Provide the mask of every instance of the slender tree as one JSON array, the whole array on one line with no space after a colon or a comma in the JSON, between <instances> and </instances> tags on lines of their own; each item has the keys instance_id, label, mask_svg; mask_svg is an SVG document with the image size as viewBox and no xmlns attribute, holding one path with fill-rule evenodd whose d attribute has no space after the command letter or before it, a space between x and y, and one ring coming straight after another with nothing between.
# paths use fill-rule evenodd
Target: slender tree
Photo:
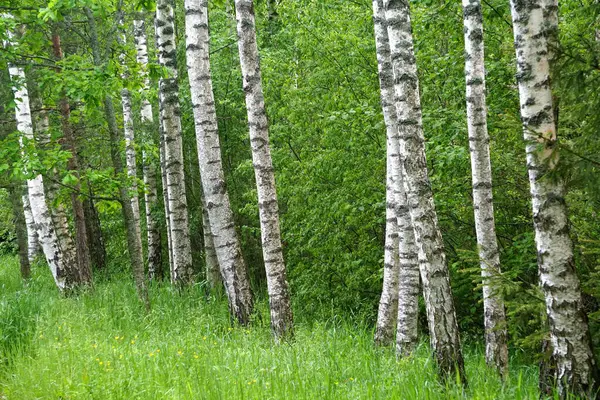
<instances>
[{"instance_id":1,"label":"slender tree","mask_svg":"<svg viewBox=\"0 0 600 400\"><path fill-rule=\"evenodd\" d=\"M555 173L559 159L555 120L550 79L549 49L543 8L541 3L518 0L511 0L511 6L517 62L517 78L520 96L521 114L526 145L527 163L532 201L535 238L538 254L538 265L541 288L544 293L550 329L550 339L556 366L556 380L560 397L566 397L569 391L584 397L592 396L598 384L597 369L591 345L586 313L583 308L579 279L576 272L573 256L573 245L569 235L569 223L565 200L565 186L560 174ZM550 16L550 20L557 20L555 16ZM555 7L550 13L558 12Z\"/></svg>"},{"instance_id":2,"label":"slender tree","mask_svg":"<svg viewBox=\"0 0 600 400\"><path fill-rule=\"evenodd\" d=\"M125 145L125 155L127 174L130 180L130 199L132 207L134 221L137 226L140 226L140 210L138 194L137 175L137 169L135 143L135 133L133 119L133 115L131 99L131 93L127 87L123 87L121 91L121 101L122 105ZM121 45L126 46L126 35L123 29L123 15L121 15L121 20L119 21L120 29L123 30L121 36ZM120 60L126 70L125 61L125 54L121 53ZM128 74L126 71L122 76L125 82L128 78ZM140 244L141 242L141 227L136 230L140 235Z\"/></svg>"},{"instance_id":3,"label":"slender tree","mask_svg":"<svg viewBox=\"0 0 600 400\"><path fill-rule=\"evenodd\" d=\"M206 279L211 289L216 290L218 289L222 282L217 255L214 243L213 235L211 230L209 216L206 199L203 190L201 195L202 207L202 219L203 235L205 258Z\"/></svg>"},{"instance_id":4,"label":"slender tree","mask_svg":"<svg viewBox=\"0 0 600 400\"><path fill-rule=\"evenodd\" d=\"M401 161L404 173L404 183L417 244L423 257L420 261L420 269L430 334L430 340L441 376L446 377L454 371L459 374L462 381L466 383L465 373L457 321L442 237L438 225L431 187L429 180L426 161L417 69L413 44L409 4L407 0L385 0L384 4L394 77L400 144Z\"/></svg>"},{"instance_id":5,"label":"slender tree","mask_svg":"<svg viewBox=\"0 0 600 400\"><path fill-rule=\"evenodd\" d=\"M228 298L231 315L241 324L245 325L249 323L253 305L252 295L246 267L236 231L226 186L222 164L214 97L210 72L209 47L208 13L206 0L186 0L186 56L194 114L199 164L200 172L212 236L219 265Z\"/></svg>"},{"instance_id":6,"label":"slender tree","mask_svg":"<svg viewBox=\"0 0 600 400\"><path fill-rule=\"evenodd\" d=\"M159 227L159 222L154 211L157 206L157 193L156 170L151 156L145 151L142 152L143 172L143 177L145 188L144 196L145 204L148 251L148 275L153 278L160 273L162 259L161 250L161 237ZM149 80L145 73L143 87L140 89L142 93L142 102L140 111L142 134L145 140L151 143L154 143L152 131L154 131L153 116L152 106L147 98L147 94L149 87ZM138 63L146 70L148 62L146 31L146 26L143 17L134 21L134 40L136 48L136 58Z\"/></svg>"},{"instance_id":7,"label":"slender tree","mask_svg":"<svg viewBox=\"0 0 600 400\"><path fill-rule=\"evenodd\" d=\"M127 186L124 182L120 182L119 189L119 195L126 232L128 250L132 271L138 294L146 309L150 309L150 304L144 271L144 267L140 229L139 224L136 224L130 199ZM110 140L110 150L113 167L118 177L122 177L125 172L121 158L120 147L120 136L116 119L116 115L111 97L107 92L103 100L104 112L107 122ZM90 34L90 41L93 59L94 64L99 68L103 65L95 19L92 10L86 6L84 9L88 22Z\"/></svg>"},{"instance_id":8,"label":"slender tree","mask_svg":"<svg viewBox=\"0 0 600 400\"><path fill-rule=\"evenodd\" d=\"M76 181L70 194L75 230L75 241L77 252L78 270L81 281L90 285L92 281L91 262L83 203L80 197L81 192L80 175L80 166L81 164L77 146L77 141L73 127L70 121L70 105L65 92L60 94L59 104L58 104L61 116L61 125L63 136L63 147L72 154L66 165L69 173L74 175ZM55 60L60 61L63 59L63 54L60 36L55 25L52 34L52 47Z\"/></svg>"},{"instance_id":9,"label":"slender tree","mask_svg":"<svg viewBox=\"0 0 600 400\"><path fill-rule=\"evenodd\" d=\"M269 298L272 331L277 339L282 339L293 336L293 320L288 283L287 279L280 234L279 217L274 171L270 150L268 124L263 92L258 49L256 38L256 29L253 0L235 0L239 54L243 79L253 164L257 188L263 255L266 272Z\"/></svg>"},{"instance_id":10,"label":"slender tree","mask_svg":"<svg viewBox=\"0 0 600 400\"><path fill-rule=\"evenodd\" d=\"M79 282L76 251L72 241L63 240L57 235L49 208L47 203L42 176L38 175L27 181L29 199L39 239L45 256L58 289L63 292L70 292ZM27 86L23 69L10 64L9 71L13 87L17 125L17 129L23 136L25 140L33 141L33 128Z\"/></svg>"},{"instance_id":11,"label":"slender tree","mask_svg":"<svg viewBox=\"0 0 600 400\"><path fill-rule=\"evenodd\" d=\"M163 128L165 164L168 199L168 212L173 260L171 271L172 281L180 283L189 282L192 278L192 260L188 221L188 214L184 180L183 148L182 143L176 55L176 43L173 6L169 0L158 0L156 6L156 18L155 23L157 48L158 46L159 63L167 69L168 77L161 78L159 82L160 122Z\"/></svg>"},{"instance_id":12,"label":"slender tree","mask_svg":"<svg viewBox=\"0 0 600 400\"><path fill-rule=\"evenodd\" d=\"M475 215L475 224L483 285L484 322L486 346L486 361L489 366L496 369L502 377L506 376L508 367L507 332L503 299L494 284L500 272L500 262L495 227L492 188L492 179L486 109L483 28L483 20L480 0L463 0L465 51L465 62L467 118L473 189L473 200Z\"/></svg>"},{"instance_id":13,"label":"slender tree","mask_svg":"<svg viewBox=\"0 0 600 400\"><path fill-rule=\"evenodd\" d=\"M395 105L395 97L394 80L383 0L373 0L374 24L382 109L386 126L387 167L386 178L386 254L383 261L391 259L389 255L395 253L397 266L392 270L386 261L384 273L384 285L379 307L378 322L375 341L388 344L393 341L394 327L393 321L397 320L396 329L396 345L398 354L403 356L411 353L417 342L417 326L419 283L419 269L415 239L404 189L399 149L399 131ZM397 237L394 250L387 247L391 241L389 232L395 232ZM395 295L396 307L391 307L388 299ZM393 221L388 220L390 215L394 216Z\"/></svg>"}]
</instances>

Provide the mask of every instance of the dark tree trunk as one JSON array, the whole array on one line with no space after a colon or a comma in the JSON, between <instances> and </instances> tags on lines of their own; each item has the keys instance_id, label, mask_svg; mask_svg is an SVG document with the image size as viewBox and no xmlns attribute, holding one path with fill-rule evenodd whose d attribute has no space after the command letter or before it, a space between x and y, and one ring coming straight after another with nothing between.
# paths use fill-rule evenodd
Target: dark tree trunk
<instances>
[{"instance_id":1,"label":"dark tree trunk","mask_svg":"<svg viewBox=\"0 0 600 400\"><path fill-rule=\"evenodd\" d=\"M10 201L12 206L13 218L18 247L21 277L25 280L29 279L31 275L31 269L28 254L27 231L25 223L25 218L22 199L24 190L23 186L19 184L14 184L9 189Z\"/></svg>"}]
</instances>

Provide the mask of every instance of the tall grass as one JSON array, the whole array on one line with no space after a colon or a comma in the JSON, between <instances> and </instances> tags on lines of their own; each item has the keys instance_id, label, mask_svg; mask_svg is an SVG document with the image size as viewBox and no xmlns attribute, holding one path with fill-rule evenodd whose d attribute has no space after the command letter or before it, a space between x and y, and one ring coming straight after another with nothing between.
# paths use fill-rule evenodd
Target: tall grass
<instances>
[{"instance_id":1,"label":"tall grass","mask_svg":"<svg viewBox=\"0 0 600 400\"><path fill-rule=\"evenodd\" d=\"M15 259L0 259L0 283L2 287L0 317L3 338L0 342L0 354L10 354L10 361L0 365L0 398L15 399L328 399L505 399L538 398L536 383L537 371L532 367L513 364L510 377L504 386L486 367L481 352L467 348L466 361L470 384L466 392L454 384L441 385L436 378L427 346L423 344L412 358L397 361L392 350L373 348L371 329L338 319L299 325L294 343L275 346L271 338L267 321L259 321L248 329L230 326L226 301L206 296L202 287L196 286L180 293L163 284L151 287L152 311L146 315L138 301L132 284L125 278L97 283L96 289L73 298L61 298L53 288L44 268L36 268L34 279L26 289L21 284ZM266 304L258 305L266 316Z\"/></svg>"}]
</instances>

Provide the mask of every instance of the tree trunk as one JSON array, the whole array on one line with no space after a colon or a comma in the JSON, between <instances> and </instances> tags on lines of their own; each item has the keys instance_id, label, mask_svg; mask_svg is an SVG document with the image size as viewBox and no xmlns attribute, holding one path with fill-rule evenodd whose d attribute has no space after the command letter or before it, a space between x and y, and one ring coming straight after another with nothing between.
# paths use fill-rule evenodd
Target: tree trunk
<instances>
[{"instance_id":1,"label":"tree trunk","mask_svg":"<svg viewBox=\"0 0 600 400\"><path fill-rule=\"evenodd\" d=\"M159 124L160 146L159 152L160 152L161 177L164 211L165 215L167 238L167 244L170 280L173 280L173 267L174 263L173 258L173 249L171 224L168 216L170 215L169 206L169 197L167 187L167 174L165 156L165 143L162 124Z\"/></svg>"},{"instance_id":2,"label":"tree trunk","mask_svg":"<svg viewBox=\"0 0 600 400\"><path fill-rule=\"evenodd\" d=\"M153 158L144 151L142 152L143 169L143 176L145 187L144 198L145 204L148 250L148 275L152 279L161 274L162 269L161 238L158 219L155 214L155 209L157 206L157 194L156 171ZM146 33L146 29L144 19L134 20L134 39L136 47L137 58L137 62L145 68L147 68L148 62ZM141 108L140 112L141 116L141 124L143 139L148 142L154 143L152 132L154 131L152 106L145 95L142 100ZM145 75L144 86L141 90L143 94L147 94L149 87L149 80Z\"/></svg>"},{"instance_id":3,"label":"tree trunk","mask_svg":"<svg viewBox=\"0 0 600 400\"><path fill-rule=\"evenodd\" d=\"M120 182L119 189L119 194L126 231L128 250L133 275L138 295L145 306L149 311L150 305L144 272L144 268L140 228L136 223L127 187L125 182ZM111 97L107 94L104 98L104 111L107 122L110 139L110 150L112 163L116 174L119 178L123 175L124 169L120 151L120 135L118 130L115 112ZM99 67L103 64L100 53L99 41L94 17L90 8L86 7L84 9L88 21L90 33L90 41L94 64Z\"/></svg>"},{"instance_id":4,"label":"tree trunk","mask_svg":"<svg viewBox=\"0 0 600 400\"><path fill-rule=\"evenodd\" d=\"M75 242L77 251L78 271L79 278L83 284L92 284L91 262L88 241L88 235L86 231L86 226L85 215L82 202L78 195L81 193L80 176L80 163L75 135L70 120L70 106L65 94L63 92L59 101L59 108L61 116L61 124L63 135L62 145L64 149L70 152L71 156L67 162L68 173L74 175L76 179L76 183L74 184L70 193L75 231ZM55 27L52 34L53 55L58 62L63 59L60 37Z\"/></svg>"},{"instance_id":5,"label":"tree trunk","mask_svg":"<svg viewBox=\"0 0 600 400\"><path fill-rule=\"evenodd\" d=\"M46 201L42 176L39 175L27 181L30 204L40 243L58 289L62 292L68 293L79 283L78 272L76 267L77 259L76 252L71 240L61 240L66 238L58 236L55 230L51 214ZM17 124L17 130L28 140L34 140L28 92L23 69L10 65L9 71L13 85L13 89L15 100L15 108Z\"/></svg>"},{"instance_id":6,"label":"tree trunk","mask_svg":"<svg viewBox=\"0 0 600 400\"><path fill-rule=\"evenodd\" d=\"M264 100L258 48L256 38L255 18L253 0L235 0L239 52L247 110L253 164L257 188L263 255L267 279L272 330L277 340L293 337L293 318L288 284L281 240L275 180L269 142L268 122Z\"/></svg>"},{"instance_id":7,"label":"tree trunk","mask_svg":"<svg viewBox=\"0 0 600 400\"><path fill-rule=\"evenodd\" d=\"M27 199L27 203L29 203L27 195L22 193L26 190L21 184L15 184L10 186L9 193L12 209L13 219L17 241L21 276L23 280L28 280L31 276L31 271L28 242L28 231L26 223L26 215L23 200ZM33 220L30 225L34 225ZM33 226L34 230L35 233L35 226ZM31 207L29 211L31 214Z\"/></svg>"},{"instance_id":8,"label":"tree trunk","mask_svg":"<svg viewBox=\"0 0 600 400\"><path fill-rule=\"evenodd\" d=\"M556 365L556 380L560 397L567 397L567 391L585 397L592 395L598 384L596 364L592 350L586 313L583 308L579 282L573 257L573 245L569 236L569 223L564 195L565 191L564 182L553 173L559 160L550 77L549 52L544 11L540 3L511 0L511 5L517 62L517 76L526 149L537 251L540 282L545 299L550 328L550 340Z\"/></svg>"},{"instance_id":9,"label":"tree trunk","mask_svg":"<svg viewBox=\"0 0 600 400\"><path fill-rule=\"evenodd\" d=\"M209 217L206 200L206 199L202 190L201 201L202 199L202 216L203 236L205 255L206 280L212 290L218 290L222 283L222 282L217 255L214 244L213 235L211 230Z\"/></svg>"},{"instance_id":10,"label":"tree trunk","mask_svg":"<svg viewBox=\"0 0 600 400\"><path fill-rule=\"evenodd\" d=\"M407 0L385 0L384 3L395 82L396 103L400 141L401 160L405 176L404 183L416 240L423 258L420 262L420 269L426 307L427 311L431 345L434 350L440 374L444 379L454 372L459 374L462 381L466 383L462 353L454 304L441 234L438 225L430 182L428 176L424 143L416 61L414 53L409 5Z\"/></svg>"},{"instance_id":11,"label":"tree trunk","mask_svg":"<svg viewBox=\"0 0 600 400\"><path fill-rule=\"evenodd\" d=\"M200 172L212 236L229 303L231 315L242 325L248 325L253 306L252 295L246 267L235 227L226 186L222 165L214 97L210 72L207 0L186 0L186 52L195 123L198 154Z\"/></svg>"},{"instance_id":12,"label":"tree trunk","mask_svg":"<svg viewBox=\"0 0 600 400\"><path fill-rule=\"evenodd\" d=\"M38 237L38 234L36 230L32 212L27 192L22 197L21 201L23 210L25 226L26 230L27 252L28 258L31 264L40 252L41 249Z\"/></svg>"},{"instance_id":13,"label":"tree trunk","mask_svg":"<svg viewBox=\"0 0 600 400\"><path fill-rule=\"evenodd\" d=\"M90 255L92 263L92 266L98 269L104 269L106 266L106 250L103 237L99 216L93 200L93 194L91 188L89 188L89 197L85 198L83 202L86 224L86 229L88 236L88 243L90 246Z\"/></svg>"},{"instance_id":14,"label":"tree trunk","mask_svg":"<svg viewBox=\"0 0 600 400\"><path fill-rule=\"evenodd\" d=\"M158 0L156 6L156 38L160 64L168 70L168 77L159 79L160 122L163 129L165 162L169 211L170 232L173 258L172 277L173 282L182 283L190 282L193 277L191 246L189 234L187 202L186 197L181 128L176 55L176 43L173 8L169 0Z\"/></svg>"},{"instance_id":15,"label":"tree trunk","mask_svg":"<svg viewBox=\"0 0 600 400\"><path fill-rule=\"evenodd\" d=\"M398 354L402 357L411 353L417 342L417 330L419 278L417 251L403 184L399 150L399 134L395 104L394 81L383 0L373 0L373 7L377 55L382 109L386 126L386 143L387 147L386 168L386 243L384 283L379 309L377 329L375 339L376 343L388 344L393 342L394 323L397 319L396 332L396 345ZM395 263L393 273L387 260L392 259ZM393 232L397 234L391 249L389 244L394 238L390 237ZM395 304L390 307L389 299L393 297ZM394 216L393 221L389 219L390 214Z\"/></svg>"},{"instance_id":16,"label":"tree trunk","mask_svg":"<svg viewBox=\"0 0 600 400\"><path fill-rule=\"evenodd\" d=\"M492 175L490 157L486 107L483 29L483 19L480 0L463 0L465 51L465 63L467 114L467 120L471 161L475 223L483 286L484 323L486 344L486 361L489 367L496 369L503 378L507 376L508 366L507 333L503 299L495 285L500 272L500 262L495 227L492 186Z\"/></svg>"}]
</instances>

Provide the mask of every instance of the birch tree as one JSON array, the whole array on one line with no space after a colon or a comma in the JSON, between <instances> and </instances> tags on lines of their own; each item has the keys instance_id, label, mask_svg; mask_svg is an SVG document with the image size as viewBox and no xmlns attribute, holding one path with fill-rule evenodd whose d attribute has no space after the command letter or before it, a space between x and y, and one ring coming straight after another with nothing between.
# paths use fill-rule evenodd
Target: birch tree
<instances>
[{"instance_id":1,"label":"birch tree","mask_svg":"<svg viewBox=\"0 0 600 400\"><path fill-rule=\"evenodd\" d=\"M586 313L583 308L579 279L576 272L573 254L573 244L569 235L569 222L565 200L565 184L555 172L559 159L550 77L548 38L545 33L546 21L541 3L518 0L511 0L511 6L517 63L517 77L526 151L538 261L540 285L544 294L550 329L550 340L556 365L556 380L560 397L566 397L569 391L584 397L593 396L598 385L597 368L592 350ZM550 13L558 12L555 7ZM557 17L548 15L551 20Z\"/></svg>"},{"instance_id":2,"label":"birch tree","mask_svg":"<svg viewBox=\"0 0 600 400\"><path fill-rule=\"evenodd\" d=\"M157 205L157 193L156 170L150 156L144 151L142 152L143 172L143 177L145 188L144 196L145 204L148 252L148 274L152 279L160 272L162 259L161 254L161 237L159 227L159 223L153 211ZM134 40L136 48L136 61L146 70L148 63L147 43L146 34L146 27L144 19L136 19L134 22ZM147 94L149 87L149 81L146 74L144 77L144 84L141 90L143 95L140 113L143 132L146 140L153 142L151 133L153 130L153 114L152 105L144 94Z\"/></svg>"},{"instance_id":3,"label":"birch tree","mask_svg":"<svg viewBox=\"0 0 600 400\"><path fill-rule=\"evenodd\" d=\"M385 344L392 342L395 328L396 334L396 346L398 354L402 356L410 354L417 344L417 330L419 279L418 253L403 184L402 169L399 150L399 132L395 100L394 80L383 0L373 0L373 10L381 103L386 129L386 245L384 259L384 283L379 307L378 320L375 341ZM396 232L396 238L393 243L394 248L387 247L393 239L392 232ZM390 306L389 299L395 297L396 306ZM396 264L390 269L390 258ZM398 322L394 328L394 321Z\"/></svg>"},{"instance_id":4,"label":"birch tree","mask_svg":"<svg viewBox=\"0 0 600 400\"><path fill-rule=\"evenodd\" d=\"M210 71L209 46L208 13L206 0L185 0L186 16L186 55L194 115L200 172L212 236L229 303L230 312L241 325L248 324L252 311L253 303L249 280L238 237L236 232L222 165L215 104Z\"/></svg>"},{"instance_id":5,"label":"birch tree","mask_svg":"<svg viewBox=\"0 0 600 400\"><path fill-rule=\"evenodd\" d=\"M21 200L19 203L22 204L23 214L27 245L27 255L30 263L32 263L41 250L37 232L33 218L33 214L31 208L28 195L26 190L25 190Z\"/></svg>"},{"instance_id":6,"label":"birch tree","mask_svg":"<svg viewBox=\"0 0 600 400\"><path fill-rule=\"evenodd\" d=\"M169 221L173 263L171 269L171 277L173 282L182 283L189 282L192 278L192 262L186 194L184 180L183 148L182 143L176 55L176 44L173 7L169 0L158 0L156 6L156 18L155 23L159 62L168 72L168 77L161 78L159 84L160 123L163 129L164 143L165 166L168 200L168 215Z\"/></svg>"},{"instance_id":7,"label":"birch tree","mask_svg":"<svg viewBox=\"0 0 600 400\"><path fill-rule=\"evenodd\" d=\"M420 261L420 272L427 312L431 343L440 373L444 378L453 372L458 373L462 381L466 382L457 321L441 234L438 225L431 187L429 180L426 161L416 62L414 52L409 4L407 0L385 0L384 4L394 76L401 159L404 173L404 184L416 240L423 257Z\"/></svg>"},{"instance_id":8,"label":"birch tree","mask_svg":"<svg viewBox=\"0 0 600 400\"><path fill-rule=\"evenodd\" d=\"M289 287L287 279L280 234L279 214L274 173L269 142L268 121L265 107L256 34L254 9L253 0L235 0L236 19L237 23L238 44L245 96L253 164L258 194L258 203L263 255L267 279L267 286L269 298L272 331L277 339L282 339L293 336L293 319L290 301Z\"/></svg>"},{"instance_id":9,"label":"birch tree","mask_svg":"<svg viewBox=\"0 0 600 400\"><path fill-rule=\"evenodd\" d=\"M68 292L74 288L79 281L76 250L71 241L60 241L54 226L44 191L42 175L38 175L27 181L29 199L34 220L38 234L39 240L56 285L61 292ZM17 125L17 130L22 134L24 139L29 141L34 140L32 118L30 108L28 91L24 72L22 68L10 64L9 69L15 101L15 109Z\"/></svg>"},{"instance_id":10,"label":"birch tree","mask_svg":"<svg viewBox=\"0 0 600 400\"><path fill-rule=\"evenodd\" d=\"M463 0L465 51L465 62L467 118L472 177L475 224L483 285L483 298L486 351L486 361L489 366L496 369L503 377L507 375L508 363L507 336L504 306L503 300L494 283L500 273L500 262L495 227L492 186L492 179L486 109L483 28L483 19L480 0Z\"/></svg>"},{"instance_id":11,"label":"birch tree","mask_svg":"<svg viewBox=\"0 0 600 400\"><path fill-rule=\"evenodd\" d=\"M135 145L135 133L133 119L133 114L131 100L131 92L124 86L121 91L121 99L123 115L124 134L125 144L125 155L127 174L130 180L130 185L129 189L131 193L130 198L133 214L134 221L137 227L136 232L140 234L140 243L141 241L140 216L140 210L138 194L136 154ZM121 45L126 46L126 35L124 30L121 35ZM125 63L125 54L123 53L120 58L124 68L126 68ZM121 76L125 82L128 77L127 71ZM123 15L119 23L121 30L123 30Z\"/></svg>"}]
</instances>

